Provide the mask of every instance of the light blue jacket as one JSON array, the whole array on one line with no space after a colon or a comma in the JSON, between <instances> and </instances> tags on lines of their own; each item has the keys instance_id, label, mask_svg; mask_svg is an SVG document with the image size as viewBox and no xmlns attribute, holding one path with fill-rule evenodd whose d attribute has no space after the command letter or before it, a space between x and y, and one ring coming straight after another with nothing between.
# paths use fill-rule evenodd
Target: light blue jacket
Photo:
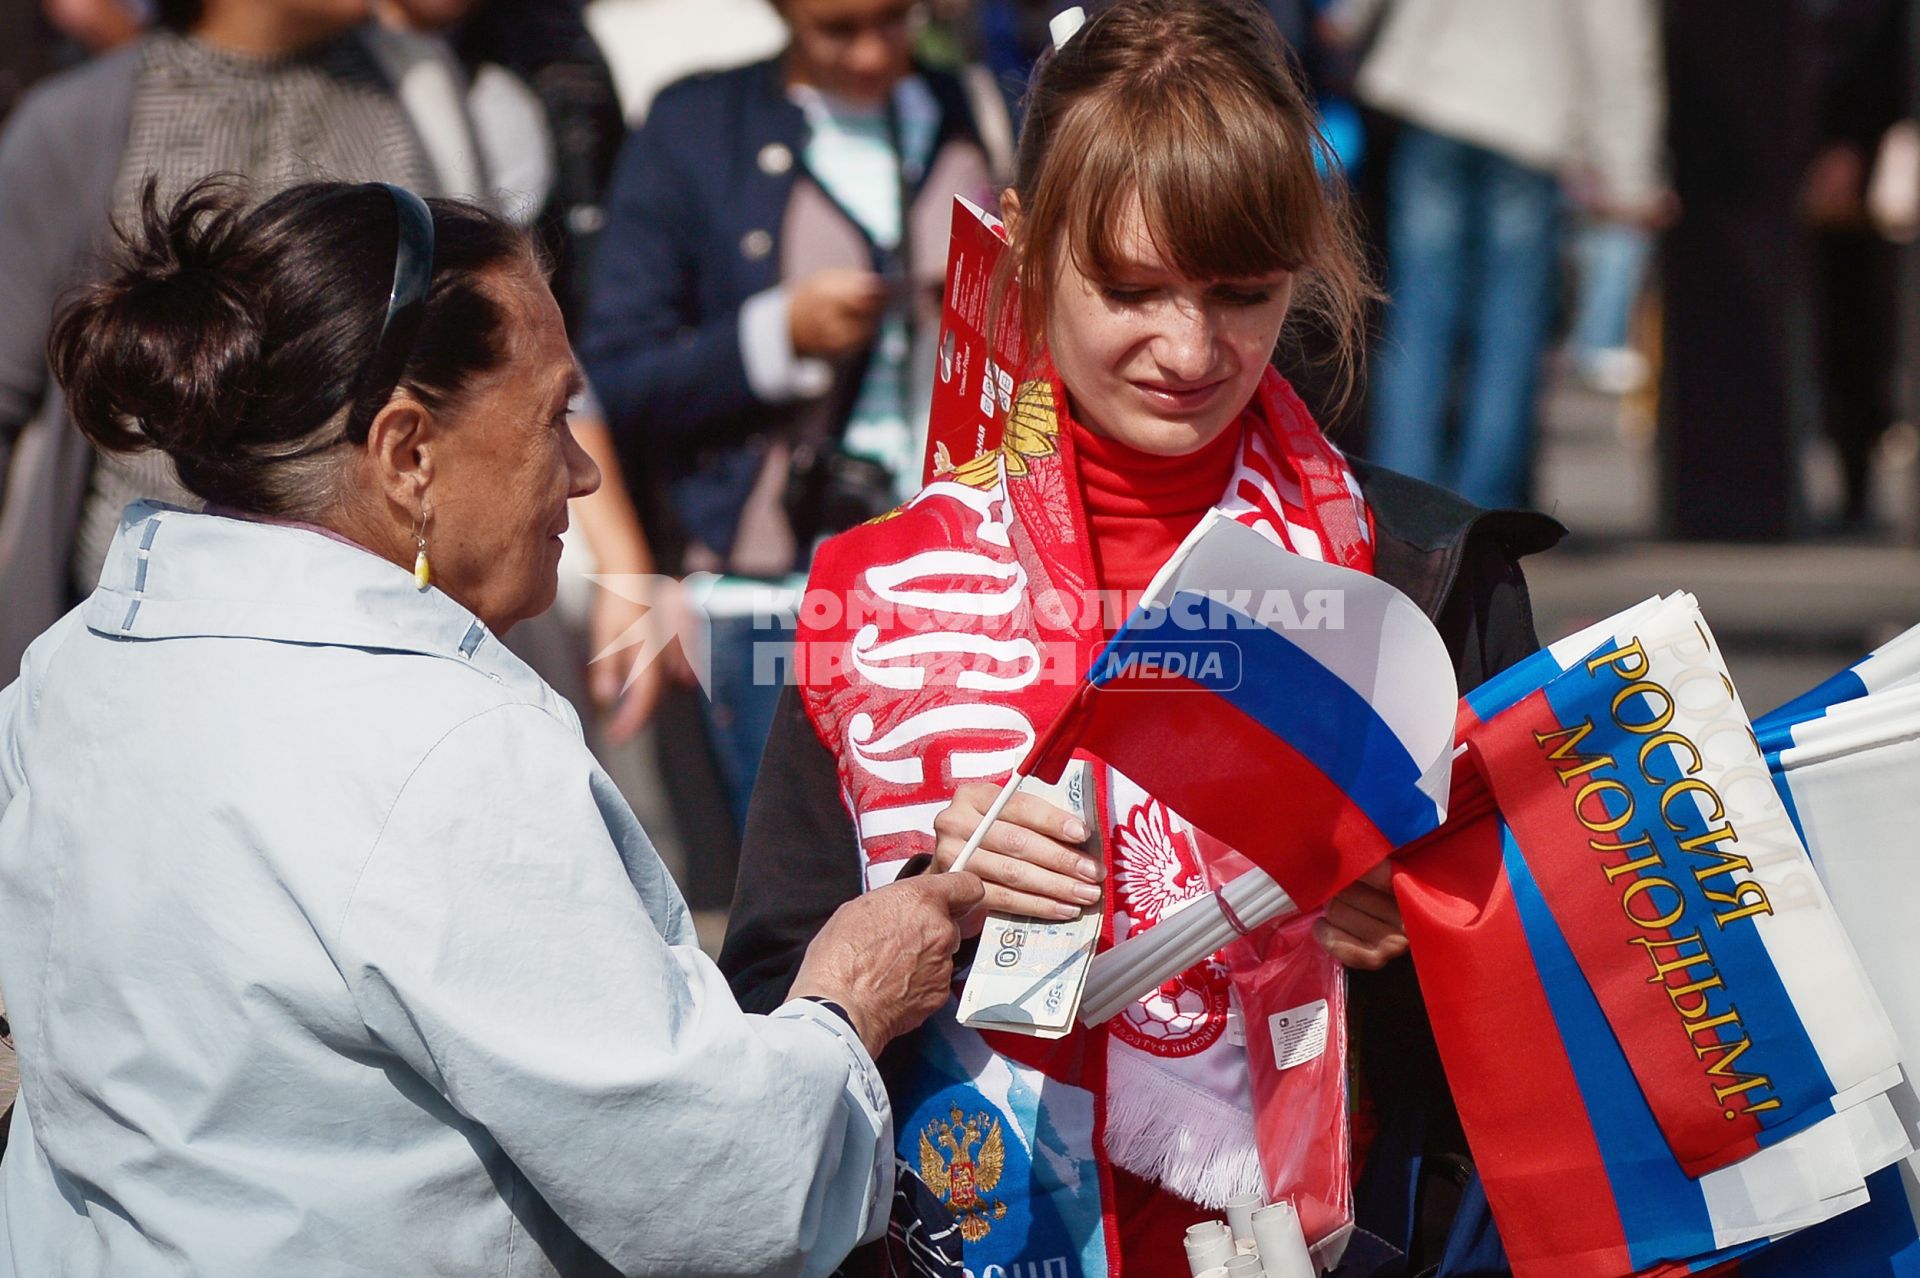
<instances>
[{"instance_id":1,"label":"light blue jacket","mask_svg":"<svg viewBox=\"0 0 1920 1278\"><path fill-rule=\"evenodd\" d=\"M0 692L0 986L19 1046L23 1090L0 1176L0 1275L195 1275L818 1274L882 1228L892 1180L890 1113L873 1062L837 1017L806 1002L765 1017L744 1015L695 941L688 911L632 813L586 750L572 709L449 596L415 590L405 569L315 532L137 504L130 507L95 594L30 647L19 680Z\"/></svg>"}]
</instances>

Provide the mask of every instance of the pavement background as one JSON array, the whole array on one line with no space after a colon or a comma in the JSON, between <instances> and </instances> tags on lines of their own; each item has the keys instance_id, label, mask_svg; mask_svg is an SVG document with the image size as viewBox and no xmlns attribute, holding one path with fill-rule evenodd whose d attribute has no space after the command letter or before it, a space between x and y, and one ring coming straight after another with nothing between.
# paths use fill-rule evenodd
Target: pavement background
<instances>
[{"instance_id":1,"label":"pavement background","mask_svg":"<svg viewBox=\"0 0 1920 1278\"><path fill-rule=\"evenodd\" d=\"M1638 402L1593 394L1559 378L1547 397L1539 473L1539 506L1568 525L1572 533L1562 546L1525 563L1541 637L1547 642L1653 594L1682 589L1693 592L1725 653L1732 676L1750 712L1760 713L1807 689L1920 619L1920 448L1912 425L1896 426L1882 446L1876 485L1877 532L1873 537L1816 538L1780 545L1675 543L1658 537L1658 472L1654 441ZM1825 441L1810 441L1802 452L1808 504L1815 520L1838 505L1838 474Z\"/></svg>"}]
</instances>

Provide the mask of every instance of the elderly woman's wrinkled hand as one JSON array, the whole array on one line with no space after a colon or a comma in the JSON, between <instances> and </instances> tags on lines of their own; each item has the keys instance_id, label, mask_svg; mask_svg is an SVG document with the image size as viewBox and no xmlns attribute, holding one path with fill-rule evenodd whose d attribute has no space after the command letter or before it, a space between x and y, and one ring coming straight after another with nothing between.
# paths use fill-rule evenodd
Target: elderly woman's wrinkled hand
<instances>
[{"instance_id":1,"label":"elderly woman's wrinkled hand","mask_svg":"<svg viewBox=\"0 0 1920 1278\"><path fill-rule=\"evenodd\" d=\"M964 922L981 907L984 889L980 878L964 872L919 876L891 884L851 900L836 911L808 947L789 996L827 998L846 1009L869 1052L876 1057L890 1040L915 1028L945 1003L951 994L953 958L961 942Z\"/></svg>"},{"instance_id":2,"label":"elderly woman's wrinkled hand","mask_svg":"<svg viewBox=\"0 0 1920 1278\"><path fill-rule=\"evenodd\" d=\"M1016 793L993 824L966 868L986 883L985 905L990 912L1044 919L1070 919L1101 901L1102 864L1078 850L1089 834L1075 814L1033 795ZM935 869L944 870L955 860L1000 789L986 782L960 786L951 802L935 818Z\"/></svg>"}]
</instances>

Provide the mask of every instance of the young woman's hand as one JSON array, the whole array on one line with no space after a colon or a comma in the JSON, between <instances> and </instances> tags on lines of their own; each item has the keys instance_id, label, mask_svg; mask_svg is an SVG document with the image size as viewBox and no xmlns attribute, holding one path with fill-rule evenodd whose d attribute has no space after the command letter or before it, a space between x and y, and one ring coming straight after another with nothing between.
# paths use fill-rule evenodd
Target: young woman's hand
<instances>
[{"instance_id":1,"label":"young woman's hand","mask_svg":"<svg viewBox=\"0 0 1920 1278\"><path fill-rule=\"evenodd\" d=\"M1401 916L1390 888L1390 866L1384 862L1355 883L1334 896L1324 915L1312 928L1316 940L1347 967L1375 971L1407 952L1408 940L1403 931Z\"/></svg>"},{"instance_id":2,"label":"young woman's hand","mask_svg":"<svg viewBox=\"0 0 1920 1278\"><path fill-rule=\"evenodd\" d=\"M1089 833L1075 815L1033 795L1015 794L966 866L986 884L985 906L991 912L1057 920L1071 919L1101 899L1102 865L1077 849ZM952 864L1000 790L991 783L971 783L960 787L947 807L935 819L934 869L944 871Z\"/></svg>"}]
</instances>

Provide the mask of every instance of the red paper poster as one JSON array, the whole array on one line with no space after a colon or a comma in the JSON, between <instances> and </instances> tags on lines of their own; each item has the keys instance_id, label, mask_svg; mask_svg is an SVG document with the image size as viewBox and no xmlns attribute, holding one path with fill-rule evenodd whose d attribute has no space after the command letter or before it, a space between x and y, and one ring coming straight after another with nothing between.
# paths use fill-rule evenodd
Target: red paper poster
<instances>
[{"instance_id":1,"label":"red paper poster","mask_svg":"<svg viewBox=\"0 0 1920 1278\"><path fill-rule=\"evenodd\" d=\"M997 315L992 315L994 275L1008 247L1003 223L964 198L955 197L940 336L922 481L926 482L1000 446L1004 419L1010 409L1018 368L1018 294L1011 284L1006 290Z\"/></svg>"}]
</instances>

